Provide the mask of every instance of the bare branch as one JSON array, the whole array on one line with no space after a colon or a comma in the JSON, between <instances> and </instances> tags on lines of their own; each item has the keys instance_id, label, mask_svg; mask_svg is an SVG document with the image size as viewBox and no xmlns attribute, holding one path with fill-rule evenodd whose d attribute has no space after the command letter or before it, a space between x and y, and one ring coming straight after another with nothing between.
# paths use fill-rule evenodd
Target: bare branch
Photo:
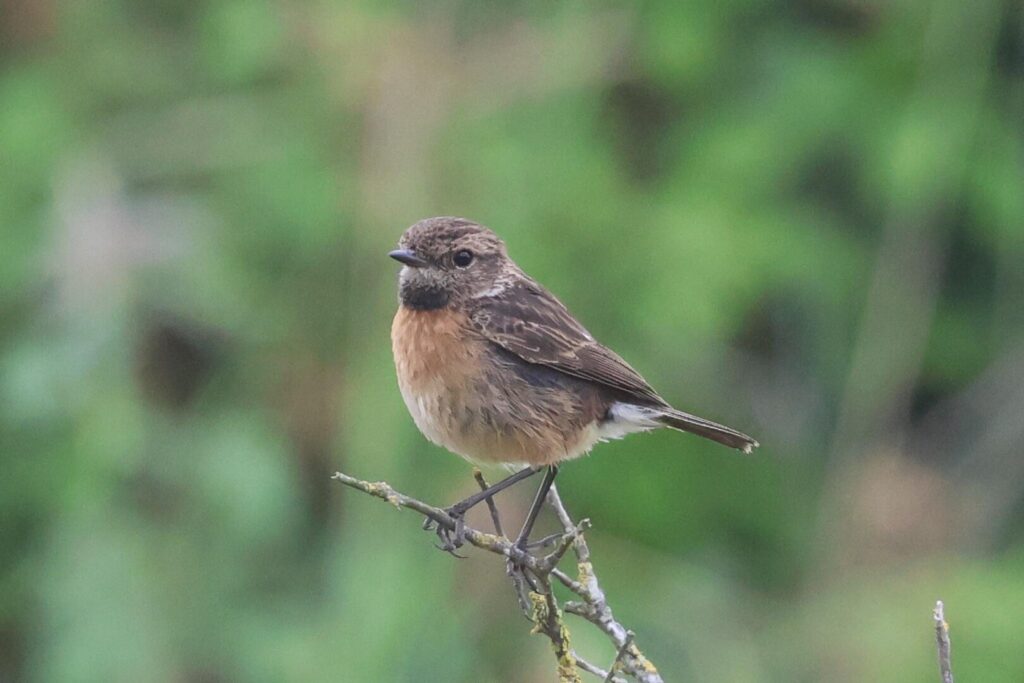
<instances>
[{"instance_id":1,"label":"bare branch","mask_svg":"<svg viewBox=\"0 0 1024 683\"><path fill-rule=\"evenodd\" d=\"M551 572L551 576L553 576L557 579L571 591L579 596L584 589L584 587L579 582L571 578L560 569L555 568Z\"/></svg>"},{"instance_id":2,"label":"bare branch","mask_svg":"<svg viewBox=\"0 0 1024 683\"><path fill-rule=\"evenodd\" d=\"M337 471L332 478L340 481L345 485L386 501L399 509L404 508L412 509L429 518L437 524L454 531L457 522L444 510L398 492L385 482L371 482L358 479ZM512 559L534 572L543 572L541 561L517 549L508 539L474 529L467 526L465 530L465 539L474 546Z\"/></svg>"},{"instance_id":3,"label":"bare branch","mask_svg":"<svg viewBox=\"0 0 1024 683\"><path fill-rule=\"evenodd\" d=\"M954 683L954 680L951 667L950 652L949 626L944 617L944 603L939 599L933 611L933 619L934 619L940 671L943 683Z\"/></svg>"},{"instance_id":4,"label":"bare branch","mask_svg":"<svg viewBox=\"0 0 1024 683\"><path fill-rule=\"evenodd\" d=\"M628 630L616 620L601 588L591 560L591 553L584 536L581 532L572 545L577 560L578 574L578 590L573 591L584 600L565 603L565 611L582 617L592 623L610 637L620 655L615 659L622 664L623 671L642 683L664 683L657 669L635 644ZM548 496L548 502L567 532L575 527L561 500L556 487L552 486Z\"/></svg>"},{"instance_id":5,"label":"bare branch","mask_svg":"<svg viewBox=\"0 0 1024 683\"><path fill-rule=\"evenodd\" d=\"M580 683L579 671L585 671L612 683L623 683L622 673L641 683L663 683L661 675L635 644L633 633L615 620L596 576L583 532L590 527L589 519L574 523L561 501L556 488L552 485L547 501L558 517L564 532L554 536L555 549L546 555L536 557L516 547L503 533L499 513L491 500L488 506L498 535L463 526L465 538L468 544L507 558L507 570L523 612L533 624L531 632L545 635L551 643L556 659L560 683ZM570 632L563 620L563 611L581 616L607 635L617 652L611 668L606 671L579 657L572 647ZM389 502L399 509L408 508L425 516L435 524L453 531L457 523L445 510L398 492L386 482L367 482L337 471L333 478L352 488ZM580 598L560 606L552 588L552 577ZM575 580L557 566L571 547L578 567ZM486 488L484 477L476 471L474 475L480 487Z\"/></svg>"}]
</instances>

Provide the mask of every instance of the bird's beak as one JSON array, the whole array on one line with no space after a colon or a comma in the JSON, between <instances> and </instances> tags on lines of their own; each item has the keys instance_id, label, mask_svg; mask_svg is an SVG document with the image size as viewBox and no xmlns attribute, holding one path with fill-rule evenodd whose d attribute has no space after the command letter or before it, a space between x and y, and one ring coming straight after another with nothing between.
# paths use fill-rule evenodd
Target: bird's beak
<instances>
[{"instance_id":1,"label":"bird's beak","mask_svg":"<svg viewBox=\"0 0 1024 683\"><path fill-rule=\"evenodd\" d=\"M416 268L423 267L429 264L428 262L416 255L414 251L407 249L400 249L389 252L388 256L408 266Z\"/></svg>"}]
</instances>

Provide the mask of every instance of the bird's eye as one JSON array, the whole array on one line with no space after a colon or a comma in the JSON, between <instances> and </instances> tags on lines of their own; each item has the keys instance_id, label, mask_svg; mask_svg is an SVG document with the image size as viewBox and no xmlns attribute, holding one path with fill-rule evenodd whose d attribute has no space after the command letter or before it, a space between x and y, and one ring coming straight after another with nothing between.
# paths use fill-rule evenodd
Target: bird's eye
<instances>
[{"instance_id":1,"label":"bird's eye","mask_svg":"<svg viewBox=\"0 0 1024 683\"><path fill-rule=\"evenodd\" d=\"M472 263L474 256L471 251L463 249L455 253L453 260L454 264L460 268L468 267Z\"/></svg>"}]
</instances>

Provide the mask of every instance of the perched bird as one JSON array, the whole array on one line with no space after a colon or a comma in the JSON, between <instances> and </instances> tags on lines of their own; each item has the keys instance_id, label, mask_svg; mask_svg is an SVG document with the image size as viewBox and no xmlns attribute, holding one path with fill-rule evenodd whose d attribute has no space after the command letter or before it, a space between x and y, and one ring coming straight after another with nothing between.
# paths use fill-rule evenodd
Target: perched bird
<instances>
[{"instance_id":1,"label":"perched bird","mask_svg":"<svg viewBox=\"0 0 1024 683\"><path fill-rule=\"evenodd\" d=\"M733 429L673 408L621 357L597 341L553 295L531 278L508 256L504 242L490 229L464 218L440 217L421 220L407 229L389 256L403 264L399 277L399 305L390 334L400 391L416 426L431 441L476 463L497 463L521 467L515 474L447 509L460 525L454 534L438 529L445 551L461 545L461 520L467 509L544 468L547 472L516 544L525 548L530 530L561 463L587 453L598 442L663 427L690 432L749 454L759 444L753 438Z\"/></svg>"}]
</instances>

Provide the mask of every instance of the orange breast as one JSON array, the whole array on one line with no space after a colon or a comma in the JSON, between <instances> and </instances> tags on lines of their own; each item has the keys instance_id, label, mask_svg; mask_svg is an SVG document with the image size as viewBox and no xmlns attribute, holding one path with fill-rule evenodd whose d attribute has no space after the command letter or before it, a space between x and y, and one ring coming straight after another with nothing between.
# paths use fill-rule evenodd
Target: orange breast
<instances>
[{"instance_id":1,"label":"orange breast","mask_svg":"<svg viewBox=\"0 0 1024 683\"><path fill-rule=\"evenodd\" d=\"M466 316L446 309L417 311L402 306L397 312L392 325L392 345L399 381L403 391L408 390L418 393L433 391L440 386L455 386L463 382L480 356L479 343L474 344L468 337L470 329Z\"/></svg>"},{"instance_id":2,"label":"orange breast","mask_svg":"<svg viewBox=\"0 0 1024 683\"><path fill-rule=\"evenodd\" d=\"M480 341L472 339L467 317L447 309L433 310L413 310L403 306L399 308L392 325L392 345L399 386L405 403L418 428L431 441L469 458L476 454L466 453L459 434L459 420L470 397L471 377L478 370L482 350Z\"/></svg>"},{"instance_id":3,"label":"orange breast","mask_svg":"<svg viewBox=\"0 0 1024 683\"><path fill-rule=\"evenodd\" d=\"M430 440L473 462L545 465L576 457L588 452L600 436L596 425L594 408L584 404L579 395L556 387L535 386L526 382L506 365L498 364L488 341L475 331L466 315L449 309L415 310L401 306L395 315L391 331L391 342L401 395L421 432Z\"/></svg>"},{"instance_id":4,"label":"orange breast","mask_svg":"<svg viewBox=\"0 0 1024 683\"><path fill-rule=\"evenodd\" d=\"M420 311L400 307L392 325L392 344L399 385L405 403L418 428L431 441L474 462L547 464L578 456L588 450L600 438L588 419L572 420L579 407L549 390L544 395L515 376L495 365L486 340L474 330L465 315L447 309Z\"/></svg>"}]
</instances>

